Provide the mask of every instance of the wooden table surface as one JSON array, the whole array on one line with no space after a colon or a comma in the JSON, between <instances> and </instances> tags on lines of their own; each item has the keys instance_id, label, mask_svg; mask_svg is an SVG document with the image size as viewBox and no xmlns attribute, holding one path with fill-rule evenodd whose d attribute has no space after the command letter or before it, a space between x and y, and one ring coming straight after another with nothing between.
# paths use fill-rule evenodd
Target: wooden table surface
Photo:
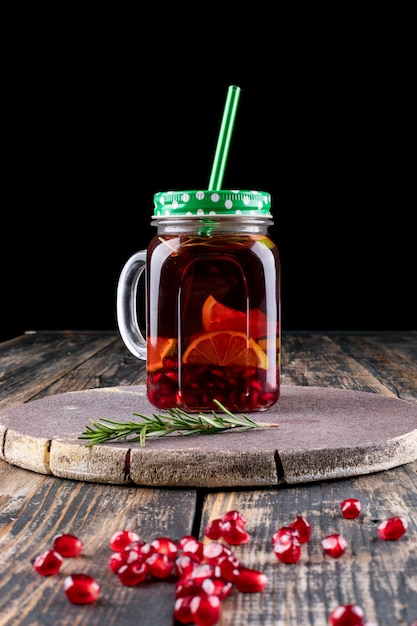
<instances>
[{"instance_id":1,"label":"wooden table surface","mask_svg":"<svg viewBox=\"0 0 417 626\"><path fill-rule=\"evenodd\" d=\"M326 626L330 612L340 604L356 603L363 608L367 620L379 626L410 626L417 617L417 462L359 477L261 489L235 489L153 488L72 481L25 470L0 460L0 625L41 625L172 626L175 581L148 582L138 587L124 587L108 568L110 535L117 529L135 530L146 541L162 535L177 539L189 533L202 540L205 524L227 510L238 509L246 518L251 541L233 550L243 564L265 572L269 583L262 593L245 594L235 592L222 604L221 626ZM145 367L126 350L117 332L50 332L31 332L0 344L0 410L54 394L94 388L145 384ZM286 385L318 386L365 391L417 403L417 332L302 332L284 332L282 339L282 382ZM300 562L291 565L280 563L272 551L271 537L274 531L290 522L298 513L307 516L314 526L311 541L303 546ZM32 569L33 558L50 547L54 535L65 532L78 535L85 545L83 554L77 559L66 559L59 575L43 578ZM90 607L69 604L62 589L65 575L77 571L93 575L101 582L101 599ZM380 541L375 529L384 518L403 515L409 524L407 533L397 541ZM347 552L337 560L323 554L320 539L337 531L348 540ZM360 518L346 521L340 514L340 501L354 496L363 506Z\"/></svg>"}]
</instances>

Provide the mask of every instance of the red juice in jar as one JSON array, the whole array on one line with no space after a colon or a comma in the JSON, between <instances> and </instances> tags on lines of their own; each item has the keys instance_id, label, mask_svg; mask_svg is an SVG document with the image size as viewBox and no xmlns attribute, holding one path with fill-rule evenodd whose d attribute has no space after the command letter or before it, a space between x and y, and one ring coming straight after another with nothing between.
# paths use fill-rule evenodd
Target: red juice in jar
<instances>
[{"instance_id":1,"label":"red juice in jar","mask_svg":"<svg viewBox=\"0 0 417 626\"><path fill-rule=\"evenodd\" d=\"M272 222L270 211L270 196L263 191L209 191L168 192L155 195L154 223L157 227L157 234L150 243L146 254L147 330L147 392L149 401L161 410L176 407L189 411L204 411L217 409L214 398L231 411L251 411L268 409L278 400L280 392L280 262L277 248L267 231Z\"/></svg>"}]
</instances>

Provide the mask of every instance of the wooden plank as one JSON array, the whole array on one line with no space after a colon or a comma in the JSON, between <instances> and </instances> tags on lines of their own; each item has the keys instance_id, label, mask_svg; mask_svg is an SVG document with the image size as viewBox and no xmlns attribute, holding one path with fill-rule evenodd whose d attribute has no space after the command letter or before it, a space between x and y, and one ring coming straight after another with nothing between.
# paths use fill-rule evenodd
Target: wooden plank
<instances>
[{"instance_id":1,"label":"wooden plank","mask_svg":"<svg viewBox=\"0 0 417 626\"><path fill-rule=\"evenodd\" d=\"M330 612L339 604L357 603L366 611L366 619L382 626L409 625L416 619L417 603L416 572L417 536L417 462L388 471L338 482L329 481L305 486L266 490L213 492L206 495L201 522L200 539L204 539L203 531L208 522L229 510L239 510L247 519L246 529L252 539L246 544L231 549L244 565L263 571L268 577L269 583L265 592L254 594L234 594L224 602L221 626L234 626L238 624L272 626L322 626L327 623ZM298 514L306 515L313 525L313 534L309 543L302 546L302 559L296 564L281 564L273 554L271 539L274 531L290 522ZM377 538L376 527L384 519L397 515L406 517L409 524L408 533L398 541L383 541ZM337 560L323 554L320 542L325 536L336 532L342 534L348 542L347 552ZM362 504L362 513L357 520L346 520L340 515L340 502L349 497L358 498Z\"/></svg>"},{"instance_id":2,"label":"wooden plank","mask_svg":"<svg viewBox=\"0 0 417 626\"><path fill-rule=\"evenodd\" d=\"M41 624L45 626L79 626L95 624L114 624L152 626L171 626L175 591L175 578L165 581L148 581L139 587L129 588L122 585L116 576L108 568L110 553L109 540L114 531L122 529L135 530L143 540L149 541L158 536L169 536L176 540L185 535L192 534L197 492L193 490L144 489L133 487L102 486L41 476L0 462L1 533L0 538L0 623L9 625L18 624ZM33 571L32 562L37 555L50 547L55 534L69 532L77 535L84 543L84 552L77 559L66 559L58 575L46 578ZM69 603L63 592L63 582L66 575L76 572L86 573L96 577L102 588L101 599L93 606L76 606Z\"/></svg>"},{"instance_id":3,"label":"wooden plank","mask_svg":"<svg viewBox=\"0 0 417 626\"><path fill-rule=\"evenodd\" d=\"M311 385L352 389L407 399L417 399L417 333L407 333L406 337L383 333L364 335L360 333L309 333L305 331L301 333L285 333L282 342L282 384Z\"/></svg>"},{"instance_id":4,"label":"wooden plank","mask_svg":"<svg viewBox=\"0 0 417 626\"><path fill-rule=\"evenodd\" d=\"M338 336L338 343L345 354L357 360L369 371L385 384L396 397L410 401L417 400L417 333L409 333L405 334L385 333L376 336L372 335L364 337L358 336Z\"/></svg>"},{"instance_id":5,"label":"wooden plank","mask_svg":"<svg viewBox=\"0 0 417 626\"><path fill-rule=\"evenodd\" d=\"M57 333L39 334L35 333L22 336L0 344L0 361L2 365L0 376L0 410L19 404L35 397L46 387L59 379L79 365L85 362L94 355L118 340L116 335L100 335L93 333L70 335L63 333Z\"/></svg>"}]
</instances>

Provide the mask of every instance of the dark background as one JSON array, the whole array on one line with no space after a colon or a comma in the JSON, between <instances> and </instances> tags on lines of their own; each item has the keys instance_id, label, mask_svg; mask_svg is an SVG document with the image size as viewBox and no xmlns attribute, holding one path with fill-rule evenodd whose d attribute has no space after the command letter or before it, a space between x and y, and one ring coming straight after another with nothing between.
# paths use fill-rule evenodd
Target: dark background
<instances>
[{"instance_id":1,"label":"dark background","mask_svg":"<svg viewBox=\"0 0 417 626\"><path fill-rule=\"evenodd\" d=\"M152 19L133 9L99 9L76 14L60 12L45 19L35 12L1 9L3 113L3 165L1 170L0 341L32 329L115 329L115 289L122 266L131 254L146 246L155 231L149 223L157 190L207 188L228 85L237 84L242 90L222 188L258 189L272 193L274 225L270 231L280 250L282 269L282 329L355 330L416 330L415 279L415 167L413 42L388 14L377 24L374 16L337 16L305 15L244 15L243 22L193 19L185 24L175 10L159 7Z\"/></svg>"}]
</instances>

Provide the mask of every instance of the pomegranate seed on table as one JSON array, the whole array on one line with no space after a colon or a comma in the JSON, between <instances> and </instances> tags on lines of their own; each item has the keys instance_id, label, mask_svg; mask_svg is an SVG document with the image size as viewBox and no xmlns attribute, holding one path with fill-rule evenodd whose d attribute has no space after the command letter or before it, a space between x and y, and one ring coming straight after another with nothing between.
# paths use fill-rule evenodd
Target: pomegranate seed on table
<instances>
[{"instance_id":1,"label":"pomegranate seed on table","mask_svg":"<svg viewBox=\"0 0 417 626\"><path fill-rule=\"evenodd\" d=\"M125 586L130 586L128 587L136 586L143 582L146 578L148 571L148 567L146 562L140 560L136 560L129 563L126 563L119 568L117 572L117 575L121 583Z\"/></svg>"},{"instance_id":2,"label":"pomegranate seed on table","mask_svg":"<svg viewBox=\"0 0 417 626\"><path fill-rule=\"evenodd\" d=\"M360 515L362 507L361 503L358 499L354 498L349 498L342 501L340 505L341 512L343 517L347 519L355 519Z\"/></svg>"},{"instance_id":3,"label":"pomegranate seed on table","mask_svg":"<svg viewBox=\"0 0 417 626\"><path fill-rule=\"evenodd\" d=\"M69 601L74 604L90 604L94 602L99 598L101 589L99 583L91 576L84 574L73 574L66 577L64 581L64 591Z\"/></svg>"},{"instance_id":4,"label":"pomegranate seed on table","mask_svg":"<svg viewBox=\"0 0 417 626\"><path fill-rule=\"evenodd\" d=\"M240 566L240 561L233 555L222 557L218 560L216 565L220 573L220 577L228 581L233 581L235 576L236 571Z\"/></svg>"},{"instance_id":5,"label":"pomegranate seed on table","mask_svg":"<svg viewBox=\"0 0 417 626\"><path fill-rule=\"evenodd\" d=\"M176 574L178 579L180 579L188 577L196 566L202 562L196 555L192 554L182 554L178 556L174 563L175 569Z\"/></svg>"},{"instance_id":6,"label":"pomegranate seed on table","mask_svg":"<svg viewBox=\"0 0 417 626\"><path fill-rule=\"evenodd\" d=\"M272 540L273 546L273 550L278 560L283 563L290 564L298 562L301 557L301 547L298 530L287 527L283 527L275 532Z\"/></svg>"},{"instance_id":7,"label":"pomegranate seed on table","mask_svg":"<svg viewBox=\"0 0 417 626\"><path fill-rule=\"evenodd\" d=\"M264 590L268 583L268 578L263 572L247 567L241 566L236 570L236 574L233 581L237 590L243 593L254 593Z\"/></svg>"},{"instance_id":8,"label":"pomegranate seed on table","mask_svg":"<svg viewBox=\"0 0 417 626\"><path fill-rule=\"evenodd\" d=\"M365 626L364 619L364 613L361 607L357 605L351 604L347 604L336 607L331 613L329 617L328 622L330 626Z\"/></svg>"},{"instance_id":9,"label":"pomegranate seed on table","mask_svg":"<svg viewBox=\"0 0 417 626\"><path fill-rule=\"evenodd\" d=\"M167 578L171 574L175 571L175 566L174 561L169 558L166 554L162 554L155 552L146 558L145 562L147 566L149 574L153 577L161 579Z\"/></svg>"},{"instance_id":10,"label":"pomegranate seed on table","mask_svg":"<svg viewBox=\"0 0 417 626\"><path fill-rule=\"evenodd\" d=\"M240 545L246 543L250 540L250 535L246 532L238 521L227 521L222 523L222 538L230 545Z\"/></svg>"},{"instance_id":11,"label":"pomegranate seed on table","mask_svg":"<svg viewBox=\"0 0 417 626\"><path fill-rule=\"evenodd\" d=\"M233 555L231 549L220 542L213 541L204 545L203 550L203 558L206 562L211 563L216 563L222 557L229 556Z\"/></svg>"},{"instance_id":12,"label":"pomegranate seed on table","mask_svg":"<svg viewBox=\"0 0 417 626\"><path fill-rule=\"evenodd\" d=\"M288 527L297 530L299 536L298 538L300 543L306 543L310 540L313 531L313 527L310 521L304 515L298 515L289 523Z\"/></svg>"},{"instance_id":13,"label":"pomegranate seed on table","mask_svg":"<svg viewBox=\"0 0 417 626\"><path fill-rule=\"evenodd\" d=\"M204 535L208 538L213 540L217 540L221 538L222 534L222 522L220 518L216 518L207 524L204 530Z\"/></svg>"},{"instance_id":14,"label":"pomegranate seed on table","mask_svg":"<svg viewBox=\"0 0 417 626\"><path fill-rule=\"evenodd\" d=\"M140 540L139 536L134 531L120 530L114 532L110 539L110 547L114 552L121 551L125 548L132 543Z\"/></svg>"},{"instance_id":15,"label":"pomegranate seed on table","mask_svg":"<svg viewBox=\"0 0 417 626\"><path fill-rule=\"evenodd\" d=\"M190 603L193 596L190 595L186 596L181 596L176 598L175 600L173 616L174 620L182 624L193 624L193 618L190 609Z\"/></svg>"},{"instance_id":16,"label":"pomegranate seed on table","mask_svg":"<svg viewBox=\"0 0 417 626\"><path fill-rule=\"evenodd\" d=\"M59 572L63 562L62 556L56 551L51 549L43 552L36 557L33 563L33 567L37 573L43 576L51 576L55 575Z\"/></svg>"},{"instance_id":17,"label":"pomegranate seed on table","mask_svg":"<svg viewBox=\"0 0 417 626\"><path fill-rule=\"evenodd\" d=\"M74 535L69 533L63 533L55 536L53 540L53 549L57 551L63 557L69 558L76 557L81 553L83 549L83 545L80 539Z\"/></svg>"},{"instance_id":18,"label":"pomegranate seed on table","mask_svg":"<svg viewBox=\"0 0 417 626\"><path fill-rule=\"evenodd\" d=\"M403 536L406 532L408 528L408 521L401 517L392 517L383 521L377 528L377 533L379 538L383 540L397 540Z\"/></svg>"},{"instance_id":19,"label":"pomegranate seed on table","mask_svg":"<svg viewBox=\"0 0 417 626\"><path fill-rule=\"evenodd\" d=\"M204 544L200 541L193 537L187 537L185 541L180 540L179 545L182 551L182 554L193 554L197 556L201 561L203 558Z\"/></svg>"},{"instance_id":20,"label":"pomegranate seed on table","mask_svg":"<svg viewBox=\"0 0 417 626\"><path fill-rule=\"evenodd\" d=\"M204 595L193 596L190 602L190 612L192 619L196 626L214 626L220 620L221 612L221 602L218 596L203 594Z\"/></svg>"},{"instance_id":21,"label":"pomegranate seed on table","mask_svg":"<svg viewBox=\"0 0 417 626\"><path fill-rule=\"evenodd\" d=\"M209 538L215 540L222 539L230 545L239 545L248 542L250 539L250 535L243 529L247 521L245 517L237 510L230 510L223 514L219 517L212 520L207 524L204 530L204 535Z\"/></svg>"},{"instance_id":22,"label":"pomegranate seed on table","mask_svg":"<svg viewBox=\"0 0 417 626\"><path fill-rule=\"evenodd\" d=\"M246 524L247 522L246 518L238 511L236 510L232 510L225 513L220 517L220 521L223 523L228 522L232 522L237 524L243 528Z\"/></svg>"},{"instance_id":23,"label":"pomegranate seed on table","mask_svg":"<svg viewBox=\"0 0 417 626\"><path fill-rule=\"evenodd\" d=\"M175 560L178 555L179 549L177 543L171 539L167 537L157 537L152 540L149 545L154 551L160 554L164 554L171 560Z\"/></svg>"},{"instance_id":24,"label":"pomegranate seed on table","mask_svg":"<svg viewBox=\"0 0 417 626\"><path fill-rule=\"evenodd\" d=\"M321 545L324 552L328 555L334 558L338 558L342 556L345 552L347 548L347 541L341 534L335 533L326 537L321 541Z\"/></svg>"}]
</instances>

